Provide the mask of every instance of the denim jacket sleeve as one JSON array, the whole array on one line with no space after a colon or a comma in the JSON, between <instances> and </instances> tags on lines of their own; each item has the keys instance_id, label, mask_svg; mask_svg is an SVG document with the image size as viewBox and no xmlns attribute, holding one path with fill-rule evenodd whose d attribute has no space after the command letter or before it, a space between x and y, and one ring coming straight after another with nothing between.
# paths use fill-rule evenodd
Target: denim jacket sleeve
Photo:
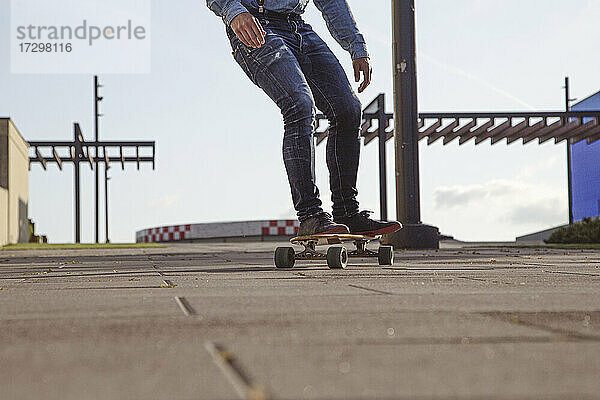
<instances>
[{"instance_id":1,"label":"denim jacket sleeve","mask_svg":"<svg viewBox=\"0 0 600 400\"><path fill-rule=\"evenodd\" d=\"M346 51L350 52L352 59L360 58L369 56L366 46L365 39L359 31L348 4L346 0L314 0L315 5L321 12L328 28L333 37Z\"/></svg>"},{"instance_id":2,"label":"denim jacket sleeve","mask_svg":"<svg viewBox=\"0 0 600 400\"><path fill-rule=\"evenodd\" d=\"M240 0L207 0L207 4L208 8L214 12L218 16L222 18L225 23L229 26L234 18L238 15L243 12L247 12L247 9L242 5Z\"/></svg>"}]
</instances>

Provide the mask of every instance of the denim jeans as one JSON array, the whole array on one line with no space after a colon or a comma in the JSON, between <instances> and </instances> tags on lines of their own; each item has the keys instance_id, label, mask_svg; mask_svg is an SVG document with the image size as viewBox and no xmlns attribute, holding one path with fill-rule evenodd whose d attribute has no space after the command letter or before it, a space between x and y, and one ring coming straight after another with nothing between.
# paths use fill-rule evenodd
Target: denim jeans
<instances>
[{"instance_id":1,"label":"denim jeans","mask_svg":"<svg viewBox=\"0 0 600 400\"><path fill-rule=\"evenodd\" d=\"M356 183L360 149L361 104L353 90L343 69L338 60L325 43L298 15L269 13L265 15L256 15L267 33L264 44L256 49L248 47L239 40L231 28L227 27L227 33L231 43L234 58L252 82L261 88L280 108L284 121L283 158L291 190L292 198L299 220L303 221L323 211L318 189L315 183L315 149L313 133L315 122L315 106L328 118L330 125L326 149L326 159L330 177L334 220L356 214L358 210Z\"/></svg>"}]
</instances>

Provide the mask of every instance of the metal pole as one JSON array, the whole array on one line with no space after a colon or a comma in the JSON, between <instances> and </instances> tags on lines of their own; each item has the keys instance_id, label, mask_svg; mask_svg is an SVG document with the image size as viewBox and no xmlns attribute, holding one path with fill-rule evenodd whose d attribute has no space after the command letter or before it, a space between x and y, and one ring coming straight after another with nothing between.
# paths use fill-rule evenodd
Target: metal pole
<instances>
[{"instance_id":1,"label":"metal pole","mask_svg":"<svg viewBox=\"0 0 600 400\"><path fill-rule=\"evenodd\" d=\"M567 157L567 167L568 189L568 204L569 220L569 224L573 224L573 209L572 188L571 165L572 165L571 158L571 146L570 141L568 138L566 141ZM566 112L570 112L570 96L569 81L569 77L565 77L565 108Z\"/></svg>"},{"instance_id":2,"label":"metal pole","mask_svg":"<svg viewBox=\"0 0 600 400\"><path fill-rule=\"evenodd\" d=\"M382 244L391 244L394 248L435 249L439 248L439 231L437 227L421 224L419 185L418 128L416 52L415 15L415 0L392 0L393 26L393 72L394 94L394 140L395 162L396 204L397 219L403 224L402 230L383 236Z\"/></svg>"},{"instance_id":3,"label":"metal pole","mask_svg":"<svg viewBox=\"0 0 600 400\"><path fill-rule=\"evenodd\" d=\"M97 155L98 149L96 146L95 151L95 158L94 162L95 172L95 243L99 243L99 175L97 159L98 153ZM94 123L95 141L98 142L99 141L98 130L98 76L94 76Z\"/></svg>"},{"instance_id":4,"label":"metal pole","mask_svg":"<svg viewBox=\"0 0 600 400\"><path fill-rule=\"evenodd\" d=\"M108 211L108 180L111 178L108 178L108 170L110 167L107 162L106 164L105 162L105 172L104 170L105 176L105 227L105 231L106 243L110 243L109 236L109 232Z\"/></svg>"},{"instance_id":5,"label":"metal pole","mask_svg":"<svg viewBox=\"0 0 600 400\"><path fill-rule=\"evenodd\" d=\"M410 224L420 224L419 171L418 146L418 131L417 122L418 118L417 101L416 58L415 11L414 0L392 0L394 25L393 30L394 76L394 101L395 155L396 201L397 219L403 223Z\"/></svg>"},{"instance_id":6,"label":"metal pole","mask_svg":"<svg viewBox=\"0 0 600 400\"><path fill-rule=\"evenodd\" d=\"M382 93L377 96L378 112L378 130L379 152L379 169L380 191L380 219L383 221L387 221L387 194L386 171L386 144L387 136L386 131L387 123L387 119L385 115L385 95Z\"/></svg>"},{"instance_id":7,"label":"metal pole","mask_svg":"<svg viewBox=\"0 0 600 400\"><path fill-rule=\"evenodd\" d=\"M80 243L80 169L79 167L81 146L77 131L77 130L74 126L74 140L75 144L74 155L74 176L75 198L75 243Z\"/></svg>"}]
</instances>

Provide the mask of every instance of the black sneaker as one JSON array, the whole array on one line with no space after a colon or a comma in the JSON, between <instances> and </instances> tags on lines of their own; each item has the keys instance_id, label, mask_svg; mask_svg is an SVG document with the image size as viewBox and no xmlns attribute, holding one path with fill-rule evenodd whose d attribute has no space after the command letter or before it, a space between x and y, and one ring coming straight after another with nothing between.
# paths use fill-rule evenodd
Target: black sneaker
<instances>
[{"instance_id":1,"label":"black sneaker","mask_svg":"<svg viewBox=\"0 0 600 400\"><path fill-rule=\"evenodd\" d=\"M323 212L300 223L297 235L300 236L305 236L319 234L345 234L349 233L348 227L342 224L334 223L330 214Z\"/></svg>"},{"instance_id":2,"label":"black sneaker","mask_svg":"<svg viewBox=\"0 0 600 400\"><path fill-rule=\"evenodd\" d=\"M372 219L368 216L373 212L369 211L362 211L350 217L342 218L335 222L348 226L350 233L364 235L368 236L381 235L394 232L400 230L402 227L402 223L395 221L380 221Z\"/></svg>"}]
</instances>

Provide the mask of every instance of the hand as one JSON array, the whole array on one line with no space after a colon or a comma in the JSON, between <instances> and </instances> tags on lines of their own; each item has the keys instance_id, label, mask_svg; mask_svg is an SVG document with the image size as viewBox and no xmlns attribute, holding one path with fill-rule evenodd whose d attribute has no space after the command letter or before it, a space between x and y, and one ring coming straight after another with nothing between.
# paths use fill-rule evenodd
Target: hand
<instances>
[{"instance_id":1,"label":"hand","mask_svg":"<svg viewBox=\"0 0 600 400\"><path fill-rule=\"evenodd\" d=\"M371 82L372 72L372 68L368 57L364 57L362 58L358 58L353 60L353 66L355 79L355 83L360 81L360 72L362 71L363 76L363 80L359 87L358 92L361 93L368 87Z\"/></svg>"},{"instance_id":2,"label":"hand","mask_svg":"<svg viewBox=\"0 0 600 400\"><path fill-rule=\"evenodd\" d=\"M257 19L248 12L243 12L234 17L230 25L231 28L237 36L247 47L258 48L265 42L264 37L266 33Z\"/></svg>"}]
</instances>

